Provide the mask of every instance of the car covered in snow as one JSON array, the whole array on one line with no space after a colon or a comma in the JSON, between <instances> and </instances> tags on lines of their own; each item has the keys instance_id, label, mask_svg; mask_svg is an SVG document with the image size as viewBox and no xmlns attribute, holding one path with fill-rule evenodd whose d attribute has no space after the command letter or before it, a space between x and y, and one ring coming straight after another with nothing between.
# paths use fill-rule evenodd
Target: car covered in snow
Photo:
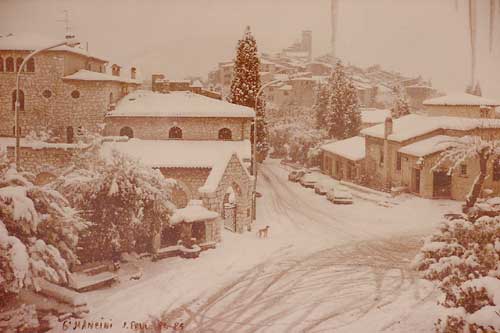
<instances>
[{"instance_id":1,"label":"car covered in snow","mask_svg":"<svg viewBox=\"0 0 500 333\"><path fill-rule=\"evenodd\" d=\"M294 182L298 182L302 176L303 176L308 172L305 170L292 170L288 175L288 180Z\"/></svg>"},{"instance_id":2,"label":"car covered in snow","mask_svg":"<svg viewBox=\"0 0 500 333\"><path fill-rule=\"evenodd\" d=\"M302 186L309 188L314 188L314 187L320 180L320 174L314 173L309 172L300 177L299 182Z\"/></svg>"},{"instance_id":3,"label":"car covered in snow","mask_svg":"<svg viewBox=\"0 0 500 333\"><path fill-rule=\"evenodd\" d=\"M326 195L327 199L333 203L338 204L352 204L353 202L352 195L345 187L337 186L337 187L329 191Z\"/></svg>"},{"instance_id":4,"label":"car covered in snow","mask_svg":"<svg viewBox=\"0 0 500 333\"><path fill-rule=\"evenodd\" d=\"M332 179L326 179L317 182L314 187L314 190L316 194L324 195L334 188L336 186L336 182Z\"/></svg>"}]
</instances>

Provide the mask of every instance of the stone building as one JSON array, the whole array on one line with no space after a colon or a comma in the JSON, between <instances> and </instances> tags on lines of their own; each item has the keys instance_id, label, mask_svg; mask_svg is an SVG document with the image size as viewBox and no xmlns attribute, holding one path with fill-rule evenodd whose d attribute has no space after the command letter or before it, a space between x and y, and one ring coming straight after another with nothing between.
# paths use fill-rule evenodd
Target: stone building
<instances>
[{"instance_id":1,"label":"stone building","mask_svg":"<svg viewBox=\"0 0 500 333\"><path fill-rule=\"evenodd\" d=\"M475 159L466 160L459 170L455 170L449 175L447 170L433 170L434 165L440 153L445 150L453 139L466 136L476 136L491 139L500 139L500 120L496 119L483 120L470 118L448 117L432 117L417 115L408 115L392 121L389 117L385 123L362 130L366 144L365 170L369 183L372 187L389 189L393 187L403 187L416 194L430 198L449 198L459 200L463 200L470 189L479 169L479 162ZM498 193L500 186L498 179L494 174L493 163L487 172L491 175L484 188L490 188Z\"/></svg>"},{"instance_id":2,"label":"stone building","mask_svg":"<svg viewBox=\"0 0 500 333\"><path fill-rule=\"evenodd\" d=\"M363 137L356 136L351 138L330 143L321 146L322 153L322 167L323 173L329 175L338 180L346 180L360 183L364 175L365 143Z\"/></svg>"},{"instance_id":3,"label":"stone building","mask_svg":"<svg viewBox=\"0 0 500 333\"><path fill-rule=\"evenodd\" d=\"M495 118L496 116L495 108L500 106L500 103L486 98L465 93L461 93L457 94L452 94L423 101L423 107L424 105L423 113L430 116L448 116L474 118Z\"/></svg>"},{"instance_id":4,"label":"stone building","mask_svg":"<svg viewBox=\"0 0 500 333\"><path fill-rule=\"evenodd\" d=\"M90 54L82 48L64 46L35 55L29 62L21 75L20 86L20 132L22 137L33 130L51 130L60 141L72 142L79 128L97 132L104 121L105 115L119 99L139 86L140 82L135 79L135 70L126 73L115 68L114 75L106 74L107 60ZM55 43L51 41L26 36L8 36L0 39L0 137L14 136L14 108L17 70L25 57L34 50Z\"/></svg>"},{"instance_id":5,"label":"stone building","mask_svg":"<svg viewBox=\"0 0 500 333\"><path fill-rule=\"evenodd\" d=\"M139 159L144 163L154 168L159 168L165 177L176 179L178 186L173 195L173 200L178 208L185 207L190 200L202 200L203 206L220 214L227 229L241 233L251 225L253 179L248 170L251 155L250 134L254 113L252 109L190 92L182 91L173 91L165 94L138 90L125 97L117 105L116 109L106 116L104 133L109 136L127 136L131 139L126 142L115 142L106 144L121 152ZM216 240L220 240L220 231L213 234ZM231 197L233 205L228 205Z\"/></svg>"},{"instance_id":6,"label":"stone building","mask_svg":"<svg viewBox=\"0 0 500 333\"><path fill-rule=\"evenodd\" d=\"M394 120L388 116L383 123L363 129L360 134L365 138L355 137L322 146L323 156L322 171L336 178L349 179L355 182L362 182L371 187L384 190L396 188L405 189L420 196L428 198L446 198L458 200L464 200L479 172L479 160L472 158L466 159L455 169L450 172L450 164L436 165L441 153L461 137L480 137L487 140L500 139L500 119L493 119L489 113L498 104L494 101L471 95L450 95L430 101L423 115L411 114ZM488 176L483 187L489 189L496 194L500 193L500 160L492 158L487 167ZM365 173L360 177L353 177L352 167L357 167ZM353 157L354 152L360 152L359 156Z\"/></svg>"}]
</instances>

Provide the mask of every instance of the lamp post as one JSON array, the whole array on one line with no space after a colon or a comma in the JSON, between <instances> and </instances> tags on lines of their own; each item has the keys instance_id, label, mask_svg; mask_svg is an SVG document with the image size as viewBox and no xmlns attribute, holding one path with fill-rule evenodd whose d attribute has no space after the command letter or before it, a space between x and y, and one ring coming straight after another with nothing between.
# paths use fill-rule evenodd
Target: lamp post
<instances>
[{"instance_id":1,"label":"lamp post","mask_svg":"<svg viewBox=\"0 0 500 333\"><path fill-rule=\"evenodd\" d=\"M20 166L19 157L20 144L19 121L19 110L20 104L19 99L20 77L23 70L27 62L37 54L41 52L49 50L58 47L66 45L67 46L75 46L80 43L73 37L68 35L64 41L36 50L29 54L23 61L17 70L16 77L16 89L15 112L15 118L14 129L16 141L15 146L15 166L16 170L19 170L19 164Z\"/></svg>"},{"instance_id":2,"label":"lamp post","mask_svg":"<svg viewBox=\"0 0 500 333\"><path fill-rule=\"evenodd\" d=\"M259 97L262 93L265 88L271 85L282 81L280 80L274 80L269 82L268 82L260 87L255 97L254 109L255 113L254 117L253 136L253 141L252 143L253 147L252 162L252 174L254 178L253 190L252 195L252 217L251 221L253 222L256 218L256 197L257 175L257 167L256 154L257 132L257 110Z\"/></svg>"}]
</instances>

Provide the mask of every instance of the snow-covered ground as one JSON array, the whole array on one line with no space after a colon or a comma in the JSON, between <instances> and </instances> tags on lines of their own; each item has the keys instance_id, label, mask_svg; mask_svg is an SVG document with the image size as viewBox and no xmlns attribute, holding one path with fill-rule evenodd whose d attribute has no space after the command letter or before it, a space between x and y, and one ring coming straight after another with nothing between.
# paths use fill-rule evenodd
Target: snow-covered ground
<instances>
[{"instance_id":1,"label":"snow-covered ground","mask_svg":"<svg viewBox=\"0 0 500 333\"><path fill-rule=\"evenodd\" d=\"M223 241L216 249L203 252L198 259L169 258L154 263L144 258L138 264L144 270L140 280L128 279L135 271L124 269L120 283L112 288L86 293L91 313L88 319L112 320L114 330L123 332L123 322L147 320L150 315L161 316L167 322L183 321L186 326L185 331L204 332L283 332L287 331L344 332L374 332L431 332L434 319L436 293L432 285L419 279L408 266L420 245L420 239L431 232L444 211L458 208L459 202L435 201L406 196L399 198L397 205L388 208L355 197L354 205L334 205L311 190L287 181L287 171L274 160L269 160L260 169L259 179L258 220L253 230L270 225L269 239L259 239L254 231L242 235L223 232Z\"/></svg>"}]
</instances>

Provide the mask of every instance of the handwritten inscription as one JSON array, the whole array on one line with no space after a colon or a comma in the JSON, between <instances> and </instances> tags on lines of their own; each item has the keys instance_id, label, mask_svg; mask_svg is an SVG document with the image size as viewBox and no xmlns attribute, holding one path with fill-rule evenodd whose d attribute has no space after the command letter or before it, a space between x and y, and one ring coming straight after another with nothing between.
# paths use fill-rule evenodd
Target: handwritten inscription
<instances>
[{"instance_id":1,"label":"handwritten inscription","mask_svg":"<svg viewBox=\"0 0 500 333\"><path fill-rule=\"evenodd\" d=\"M128 321L121 322L119 326L124 329L137 331L160 330L166 330L170 329L174 332L180 332L184 330L184 323L176 322L172 324L164 321L157 320L152 322ZM83 320L70 319L62 321L62 327L63 331L75 331L79 330L84 331L94 330L99 331L112 329L114 326L112 320L106 320L102 317L101 320L92 321L83 319Z\"/></svg>"}]
</instances>

